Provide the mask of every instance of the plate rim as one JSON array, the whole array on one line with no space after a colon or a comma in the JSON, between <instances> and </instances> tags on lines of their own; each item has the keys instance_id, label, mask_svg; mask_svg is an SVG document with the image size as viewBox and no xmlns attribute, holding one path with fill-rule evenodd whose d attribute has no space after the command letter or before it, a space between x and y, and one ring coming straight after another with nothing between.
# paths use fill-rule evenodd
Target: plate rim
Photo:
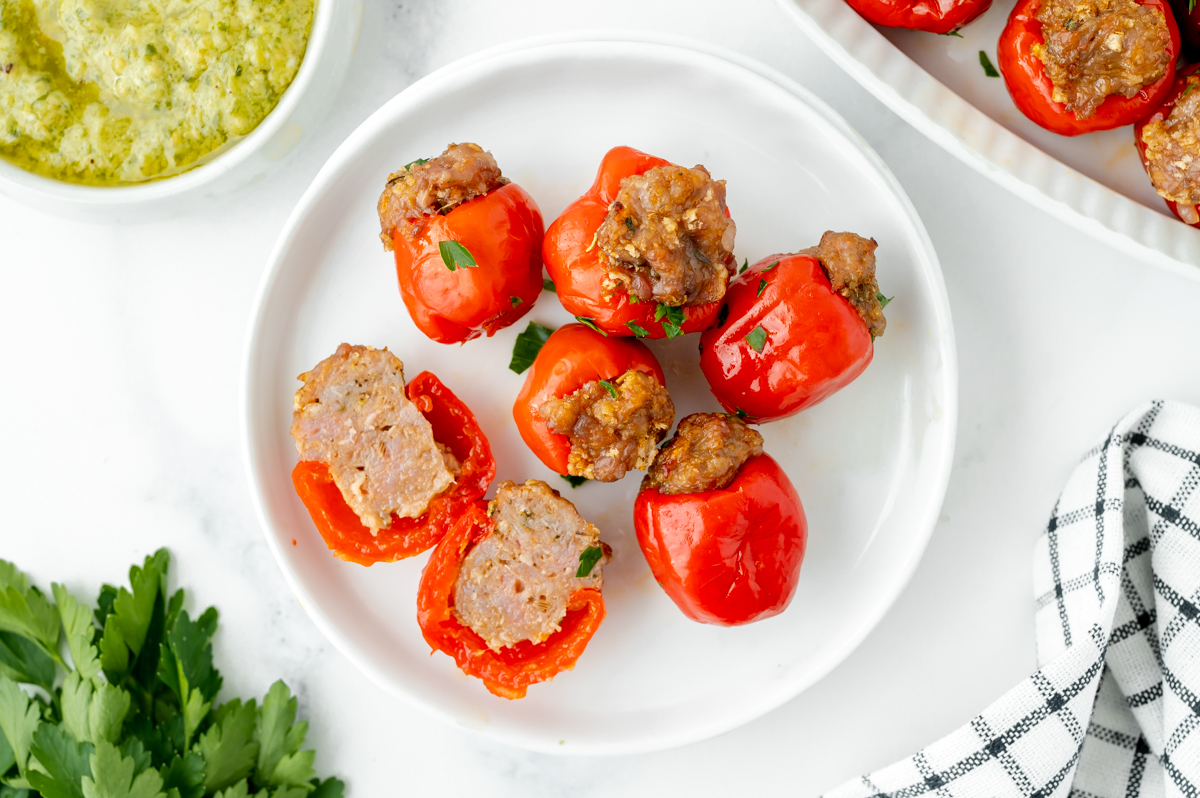
<instances>
[{"instance_id":1,"label":"plate rim","mask_svg":"<svg viewBox=\"0 0 1200 798\"><path fill-rule=\"evenodd\" d=\"M822 100L782 73L739 53L681 36L605 31L589 31L536 36L485 49L456 60L424 76L396 94L362 122L329 157L292 210L273 247L257 291L247 328L242 357L239 404L242 458L259 527L292 593L327 640L376 685L427 715L490 740L540 753L598 757L662 751L694 743L731 731L778 708L822 680L856 650L890 610L910 582L928 546L947 491L956 446L958 411L958 369L955 333L945 281L935 249L911 201L895 176L866 140ZM501 62L508 56L540 49L552 49L565 44L633 44L665 52L673 49L700 55L725 68L734 67L778 86L814 111L852 143L891 189L926 256L916 264L929 280L932 312L942 333L935 343L941 360L941 413L946 432L917 533L906 561L897 564L898 577L860 629L814 669L814 676L783 691L767 693L767 700L751 704L747 711L657 737L603 742L552 744L488 727L462 723L456 715L404 689L370 663L323 612L290 567L281 546L272 533L264 499L264 477L254 468L260 451L251 431L255 395L253 368L263 321L264 304L279 277L283 253L311 205L316 201L392 107L462 69L487 61Z\"/></svg>"},{"instance_id":2,"label":"plate rim","mask_svg":"<svg viewBox=\"0 0 1200 798\"><path fill-rule=\"evenodd\" d=\"M1200 282L1200 232L1149 208L1066 165L990 117L940 82L841 0L776 0L777 5L828 57L892 111L956 158L1037 208L1128 255L1182 277Z\"/></svg>"}]
</instances>

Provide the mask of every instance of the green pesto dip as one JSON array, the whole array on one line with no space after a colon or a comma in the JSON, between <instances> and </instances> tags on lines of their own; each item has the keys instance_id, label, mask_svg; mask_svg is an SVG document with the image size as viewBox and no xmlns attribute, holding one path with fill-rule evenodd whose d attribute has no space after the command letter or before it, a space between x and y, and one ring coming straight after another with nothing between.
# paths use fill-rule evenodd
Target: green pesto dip
<instances>
[{"instance_id":1,"label":"green pesto dip","mask_svg":"<svg viewBox=\"0 0 1200 798\"><path fill-rule=\"evenodd\" d=\"M173 175L203 162L254 129L274 107L298 71L310 32L314 0L0 0L0 157L38 174L74 183L94 185L130 184Z\"/></svg>"}]
</instances>

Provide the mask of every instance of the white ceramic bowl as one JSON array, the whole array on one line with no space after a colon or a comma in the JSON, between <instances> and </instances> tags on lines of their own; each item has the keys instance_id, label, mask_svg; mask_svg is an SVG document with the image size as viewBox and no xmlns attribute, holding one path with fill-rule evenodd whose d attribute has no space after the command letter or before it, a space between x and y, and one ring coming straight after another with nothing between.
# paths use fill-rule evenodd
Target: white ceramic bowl
<instances>
[{"instance_id":1,"label":"white ceramic bowl","mask_svg":"<svg viewBox=\"0 0 1200 798\"><path fill-rule=\"evenodd\" d=\"M247 471L267 540L293 590L320 629L349 659L383 687L444 720L511 744L551 753L614 754L666 748L720 733L780 705L830 671L866 636L912 575L940 511L954 447L957 377L950 311L936 255L904 191L862 139L812 95L783 76L742 57L675 40L615 41L560 37L508 47L452 64L412 85L364 122L331 157L293 212L270 259L252 319L244 366L243 427ZM825 229L851 230L878 238L881 288L897 297L888 307L889 326L867 371L825 403L786 420L761 426L766 448L785 468L803 499L810 526L809 545L794 603L780 616L732 630L687 621L655 583L632 532L632 506L640 478L572 488L533 457L514 429L511 406L524 378L507 370L515 336L529 318L554 327L572 320L550 292L542 295L526 321L460 347L435 344L415 329L398 295L393 259L380 245L375 204L390 170L465 139L492 150L507 176L533 194L548 222L588 187L605 150L624 143L685 164L703 163L727 183L740 261L815 243ZM297 377L344 342L390 347L404 362L408 376L431 369L471 407L492 444L498 480L540 478L563 491L615 550L603 586L608 615L575 668L512 702L491 695L443 654L431 656L414 619L417 584L426 556L366 568L336 559L327 549L291 485L296 452L288 432ZM677 416L718 408L698 367L697 336L648 343L663 364Z\"/></svg>"},{"instance_id":2,"label":"white ceramic bowl","mask_svg":"<svg viewBox=\"0 0 1200 798\"><path fill-rule=\"evenodd\" d=\"M138 185L106 187L77 185L40 176L0 159L0 193L48 212L85 220L134 221L170 214L206 197L216 199L262 177L314 129L333 99L346 72L356 42L362 11L362 0L317 0L305 55L297 74L277 105L251 133L212 160L175 176Z\"/></svg>"}]
</instances>

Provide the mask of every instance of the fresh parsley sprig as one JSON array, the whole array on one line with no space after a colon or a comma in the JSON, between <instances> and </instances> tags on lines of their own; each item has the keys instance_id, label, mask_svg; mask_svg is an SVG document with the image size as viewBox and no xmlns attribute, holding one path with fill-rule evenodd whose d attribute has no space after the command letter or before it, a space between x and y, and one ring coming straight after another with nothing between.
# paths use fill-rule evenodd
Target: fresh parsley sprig
<instances>
[{"instance_id":1,"label":"fresh parsley sprig","mask_svg":"<svg viewBox=\"0 0 1200 798\"><path fill-rule=\"evenodd\" d=\"M184 592L167 593L169 554L161 550L130 570L128 587L103 586L94 608L79 600L59 584L52 585L53 603L14 565L0 559L0 797L84 798L88 796L155 798L342 798L344 786L340 780L314 778L314 751L302 749L308 722L296 722L297 701L281 680L272 685L261 703L236 699L217 704L222 678L213 664L212 643L218 620L216 609L208 608L193 621L184 606ZM39 687L28 693L20 684Z\"/></svg>"},{"instance_id":2,"label":"fresh parsley sprig","mask_svg":"<svg viewBox=\"0 0 1200 798\"><path fill-rule=\"evenodd\" d=\"M514 343L513 351L509 366L510 370L518 374L522 374L532 365L541 349L554 330L531 321L523 332L519 333Z\"/></svg>"}]
</instances>

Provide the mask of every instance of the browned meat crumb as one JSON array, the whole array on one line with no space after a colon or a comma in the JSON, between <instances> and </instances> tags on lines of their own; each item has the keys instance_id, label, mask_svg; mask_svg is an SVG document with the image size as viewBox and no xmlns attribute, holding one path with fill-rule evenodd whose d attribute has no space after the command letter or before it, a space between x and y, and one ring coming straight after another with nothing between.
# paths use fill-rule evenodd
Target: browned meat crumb
<instances>
[{"instance_id":1,"label":"browned meat crumb","mask_svg":"<svg viewBox=\"0 0 1200 798\"><path fill-rule=\"evenodd\" d=\"M324 461L347 503L373 533L390 525L392 515L415 518L424 513L430 500L452 485L458 465L452 455L434 440L431 425L404 393L403 363L389 351L342 343L334 354L297 378L305 383L294 395L294 412L291 430L301 460Z\"/></svg>"},{"instance_id":2,"label":"browned meat crumb","mask_svg":"<svg viewBox=\"0 0 1200 798\"><path fill-rule=\"evenodd\" d=\"M665 388L652 376L640 371L630 370L611 382L612 391L597 381L592 381L565 397L546 400L537 411L552 431L570 438L571 450L568 460L568 474L606 482L618 480L630 470L647 468L655 456L657 444L662 440L674 419L674 406Z\"/></svg>"},{"instance_id":3,"label":"browned meat crumb","mask_svg":"<svg viewBox=\"0 0 1200 798\"><path fill-rule=\"evenodd\" d=\"M540 642L559 629L572 594L582 588L602 588L602 569L610 558L610 549L599 540L599 530L580 516L575 507L541 480L530 480L519 486L510 481L501 482L487 512L495 521L494 530L467 553L455 585L453 612L457 619L481 636L494 651L523 641ZM576 576L585 550L601 547L600 557L585 578Z\"/></svg>"},{"instance_id":4,"label":"browned meat crumb","mask_svg":"<svg viewBox=\"0 0 1200 798\"><path fill-rule=\"evenodd\" d=\"M699 413L685 417L679 424L674 437L659 453L644 481L643 488L654 488L665 494L688 494L721 489L729 485L747 460L762 453L763 437L736 416L707 413Z\"/></svg>"},{"instance_id":5,"label":"browned meat crumb","mask_svg":"<svg viewBox=\"0 0 1200 798\"><path fill-rule=\"evenodd\" d=\"M853 233L826 231L817 246L802 252L817 259L828 277L835 292L847 299L863 319L874 337L882 336L886 328L886 322L879 296L879 288L875 275L875 251L878 245L873 239L863 238Z\"/></svg>"},{"instance_id":6,"label":"browned meat crumb","mask_svg":"<svg viewBox=\"0 0 1200 798\"><path fill-rule=\"evenodd\" d=\"M473 143L451 144L441 155L423 162L416 162L390 175L378 203L381 237L387 250L392 250L392 232L396 229L409 231L413 225L407 223L427 215L447 213L459 205L508 183L490 152Z\"/></svg>"},{"instance_id":7,"label":"browned meat crumb","mask_svg":"<svg viewBox=\"0 0 1200 798\"><path fill-rule=\"evenodd\" d=\"M1149 176L1158 194L1164 198L1178 204L1181 217L1188 213L1192 218L1183 218L1189 223L1200 222L1195 206L1200 200L1200 76L1192 75L1187 78L1187 87L1166 119L1148 123L1141 132Z\"/></svg>"},{"instance_id":8,"label":"browned meat crumb","mask_svg":"<svg viewBox=\"0 0 1200 798\"><path fill-rule=\"evenodd\" d=\"M1154 82L1164 75L1170 63L1168 28L1162 10L1140 5L1134 0L1043 0L1035 16L1042 24L1043 45L1033 45L1032 52L1043 63L1053 86L1053 100L1062 103L1080 119L1090 118L1109 95L1135 96L1141 88Z\"/></svg>"},{"instance_id":9,"label":"browned meat crumb","mask_svg":"<svg viewBox=\"0 0 1200 798\"><path fill-rule=\"evenodd\" d=\"M725 181L714 181L704 167L687 168L671 165L651 169L644 174L623 178L619 191L595 237L608 273L604 285L609 294L621 287L640 301L652 301L671 306L690 306L719 301L724 295L734 264L733 250L736 226L725 214Z\"/></svg>"}]
</instances>

